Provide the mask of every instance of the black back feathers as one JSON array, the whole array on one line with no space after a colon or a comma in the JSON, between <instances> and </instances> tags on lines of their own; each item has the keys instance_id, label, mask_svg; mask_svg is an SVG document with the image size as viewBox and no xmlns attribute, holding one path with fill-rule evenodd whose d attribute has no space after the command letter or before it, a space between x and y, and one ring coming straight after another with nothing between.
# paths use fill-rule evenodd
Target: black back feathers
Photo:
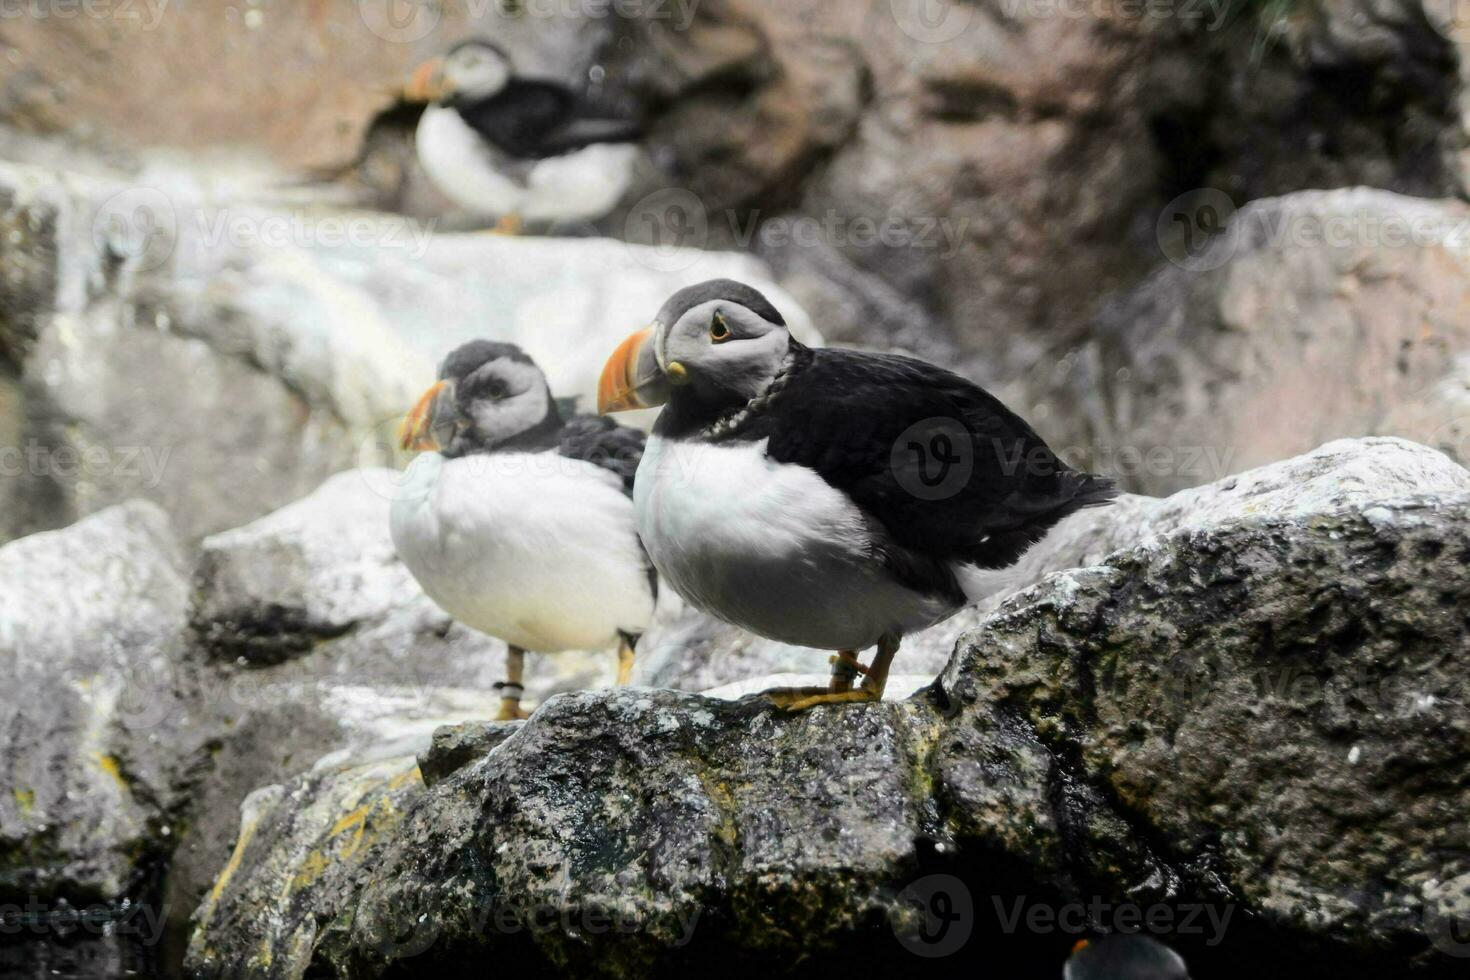
<instances>
[{"instance_id":1,"label":"black back feathers","mask_svg":"<svg viewBox=\"0 0 1470 980\"><path fill-rule=\"evenodd\" d=\"M640 138L640 126L635 121L602 116L565 86L549 80L511 78L503 90L490 97L473 102L458 102L454 106L466 123L487 141L509 156L522 159L537 159L564 154L597 143L629 142Z\"/></svg>"},{"instance_id":2,"label":"black back feathers","mask_svg":"<svg viewBox=\"0 0 1470 980\"><path fill-rule=\"evenodd\" d=\"M810 467L882 525L889 549L911 551L923 559L999 568L1010 565L1061 519L1081 508L1106 503L1118 493L1111 480L1070 469L1023 420L978 386L944 369L910 358L833 349L811 350L793 343L791 362L771 395L753 409L729 437L748 440L766 439L769 459Z\"/></svg>"},{"instance_id":3,"label":"black back feathers","mask_svg":"<svg viewBox=\"0 0 1470 980\"><path fill-rule=\"evenodd\" d=\"M561 431L558 450L561 455L590 462L618 475L623 482L625 493L631 496L636 472L643 454L646 438L641 431L621 426L610 418L599 416L578 416L567 422Z\"/></svg>"}]
</instances>

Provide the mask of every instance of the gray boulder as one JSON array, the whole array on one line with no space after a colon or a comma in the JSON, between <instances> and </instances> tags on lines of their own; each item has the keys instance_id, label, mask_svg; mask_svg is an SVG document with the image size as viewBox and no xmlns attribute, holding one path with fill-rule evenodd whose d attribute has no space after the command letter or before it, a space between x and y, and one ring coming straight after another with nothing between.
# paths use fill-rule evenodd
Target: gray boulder
<instances>
[{"instance_id":1,"label":"gray boulder","mask_svg":"<svg viewBox=\"0 0 1470 980\"><path fill-rule=\"evenodd\" d=\"M0 671L7 689L0 706L0 900L39 899L52 911L58 898L74 905L134 897L151 865L169 852L188 769L203 745L195 675L184 645L188 590L180 547L164 514L154 505L138 502L109 508L63 531L40 534L0 547Z\"/></svg>"},{"instance_id":2,"label":"gray boulder","mask_svg":"<svg viewBox=\"0 0 1470 980\"><path fill-rule=\"evenodd\" d=\"M133 178L68 174L8 164L0 168L0 206L17 232L0 241L0 258L11 272L0 285L6 324L0 331L0 376L14 412L6 426L7 478L0 486L0 536L9 537L64 524L118 501L139 497L162 504L187 542L241 522L305 494L326 476L357 462L391 458L373 430L407 404L424 370L380 322L329 281L311 277L290 240L241 243L231 229L265 230L269 216L202 185L195 175L174 170ZM311 226L312 217L274 214L281 228Z\"/></svg>"},{"instance_id":3,"label":"gray boulder","mask_svg":"<svg viewBox=\"0 0 1470 980\"><path fill-rule=\"evenodd\" d=\"M1392 970L1451 976L1470 874L1463 767L1470 756L1470 690L1459 658L1470 644L1463 612L1470 597L1470 497L1460 473L1401 443L1336 446L1299 465L1300 489L1279 474L1197 495L1146 536L1090 567L1054 574L1010 597L959 642L936 684L901 702L778 715L756 697L730 703L681 692L630 690L556 695L517 729L444 732L417 766L410 755L312 774L252 797L234 856L199 914L187 964L196 976L369 976L497 962L611 976L689 969L728 974L730 947L743 949L742 965L783 969L811 954L856 967L909 956L924 921L912 901L948 874L975 910L973 956L1006 929L1008 902L1092 903L1076 928L1120 925L1124 907L1156 904L1175 917L1204 904L1224 919L1213 940L1179 929L1172 940L1221 969L1318 969L1356 979ZM1333 466L1370 478L1357 486L1325 477ZM1420 475L1439 485L1406 495L1403 484ZM1051 955L1058 967L1069 942L1059 936Z\"/></svg>"},{"instance_id":4,"label":"gray boulder","mask_svg":"<svg viewBox=\"0 0 1470 980\"><path fill-rule=\"evenodd\" d=\"M1424 201L1368 189L1304 193L1253 203L1230 219L1229 231L1197 254L1178 253L1179 264L1164 267L1141 286L1109 305L1093 324L1093 336L1068 362L1072 374L1053 402L1064 418L1082 420L1066 455L1119 476L1132 490L1161 494L1299 453L1328 439L1369 434L1402 435L1466 459L1470 429L1466 359L1470 354L1470 327L1458 312L1470 298L1470 208L1458 201Z\"/></svg>"}]
</instances>

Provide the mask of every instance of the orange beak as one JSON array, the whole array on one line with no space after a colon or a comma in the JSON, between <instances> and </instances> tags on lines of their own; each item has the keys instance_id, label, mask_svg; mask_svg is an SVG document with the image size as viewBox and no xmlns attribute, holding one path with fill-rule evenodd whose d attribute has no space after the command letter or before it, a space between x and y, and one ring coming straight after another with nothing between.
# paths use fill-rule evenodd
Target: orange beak
<instances>
[{"instance_id":1,"label":"orange beak","mask_svg":"<svg viewBox=\"0 0 1470 980\"><path fill-rule=\"evenodd\" d=\"M434 57L420 64L412 73L403 93L405 100L415 103L425 103L438 101L449 92L443 78L443 57Z\"/></svg>"},{"instance_id":2,"label":"orange beak","mask_svg":"<svg viewBox=\"0 0 1470 980\"><path fill-rule=\"evenodd\" d=\"M429 388L419 400L400 426L399 433L399 447L407 451L438 451L441 447L432 434L432 424L435 402L447 386L447 382L439 381Z\"/></svg>"},{"instance_id":3,"label":"orange beak","mask_svg":"<svg viewBox=\"0 0 1470 980\"><path fill-rule=\"evenodd\" d=\"M656 327L650 326L631 335L616 348L607 362L600 378L598 392L598 411L603 414L662 405L667 398L668 381L655 359L653 341Z\"/></svg>"}]
</instances>

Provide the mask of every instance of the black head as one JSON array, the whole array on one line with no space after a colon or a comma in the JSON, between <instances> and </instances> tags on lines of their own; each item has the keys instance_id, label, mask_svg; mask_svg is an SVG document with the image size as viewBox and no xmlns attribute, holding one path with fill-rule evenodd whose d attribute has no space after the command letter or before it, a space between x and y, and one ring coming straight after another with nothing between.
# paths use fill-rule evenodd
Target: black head
<instances>
[{"instance_id":1,"label":"black head","mask_svg":"<svg viewBox=\"0 0 1470 980\"><path fill-rule=\"evenodd\" d=\"M474 39L461 42L448 50L444 55L430 59L416 68L404 93L410 101L448 104L477 102L492 97L505 89L515 74L512 61L507 51L495 44L485 40Z\"/></svg>"},{"instance_id":2,"label":"black head","mask_svg":"<svg viewBox=\"0 0 1470 980\"><path fill-rule=\"evenodd\" d=\"M561 428L562 421L542 371L521 349L511 344L479 340L459 346L443 360L438 373L439 381L428 391L405 423L401 436L403 449L440 450L449 457L499 449L528 448L543 435Z\"/></svg>"},{"instance_id":3,"label":"black head","mask_svg":"<svg viewBox=\"0 0 1470 980\"><path fill-rule=\"evenodd\" d=\"M793 343L782 315L764 295L748 285L727 279L712 280L679 290L663 305L652 325L623 343L606 365L599 391L600 410L605 412L660 404L666 400L695 400L714 410L742 405L766 389L782 367Z\"/></svg>"},{"instance_id":4,"label":"black head","mask_svg":"<svg viewBox=\"0 0 1470 980\"><path fill-rule=\"evenodd\" d=\"M1064 980L1189 980L1188 968L1181 956L1162 943L1144 934L1113 934L1098 940L1079 943L1064 968Z\"/></svg>"}]
</instances>

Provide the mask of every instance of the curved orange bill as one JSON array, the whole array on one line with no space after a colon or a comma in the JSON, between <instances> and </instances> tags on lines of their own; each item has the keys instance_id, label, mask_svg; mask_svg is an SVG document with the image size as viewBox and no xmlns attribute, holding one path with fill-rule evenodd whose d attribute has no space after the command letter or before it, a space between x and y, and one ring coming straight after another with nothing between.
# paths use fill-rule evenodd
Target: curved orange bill
<instances>
[{"instance_id":1,"label":"curved orange bill","mask_svg":"<svg viewBox=\"0 0 1470 980\"><path fill-rule=\"evenodd\" d=\"M435 101L445 94L442 77L443 61L442 57L436 57L423 62L413 71L403 93L404 98L409 102L424 103Z\"/></svg>"},{"instance_id":2,"label":"curved orange bill","mask_svg":"<svg viewBox=\"0 0 1470 980\"><path fill-rule=\"evenodd\" d=\"M447 382L439 381L429 388L420 398L399 428L399 445L401 449L409 451L437 451L441 448L432 433L432 425L435 401L447 386Z\"/></svg>"},{"instance_id":3,"label":"curved orange bill","mask_svg":"<svg viewBox=\"0 0 1470 980\"><path fill-rule=\"evenodd\" d=\"M668 396L668 382L654 355L655 326L650 326L631 335L615 349L603 369L598 388L598 411L603 414L662 405Z\"/></svg>"}]
</instances>

